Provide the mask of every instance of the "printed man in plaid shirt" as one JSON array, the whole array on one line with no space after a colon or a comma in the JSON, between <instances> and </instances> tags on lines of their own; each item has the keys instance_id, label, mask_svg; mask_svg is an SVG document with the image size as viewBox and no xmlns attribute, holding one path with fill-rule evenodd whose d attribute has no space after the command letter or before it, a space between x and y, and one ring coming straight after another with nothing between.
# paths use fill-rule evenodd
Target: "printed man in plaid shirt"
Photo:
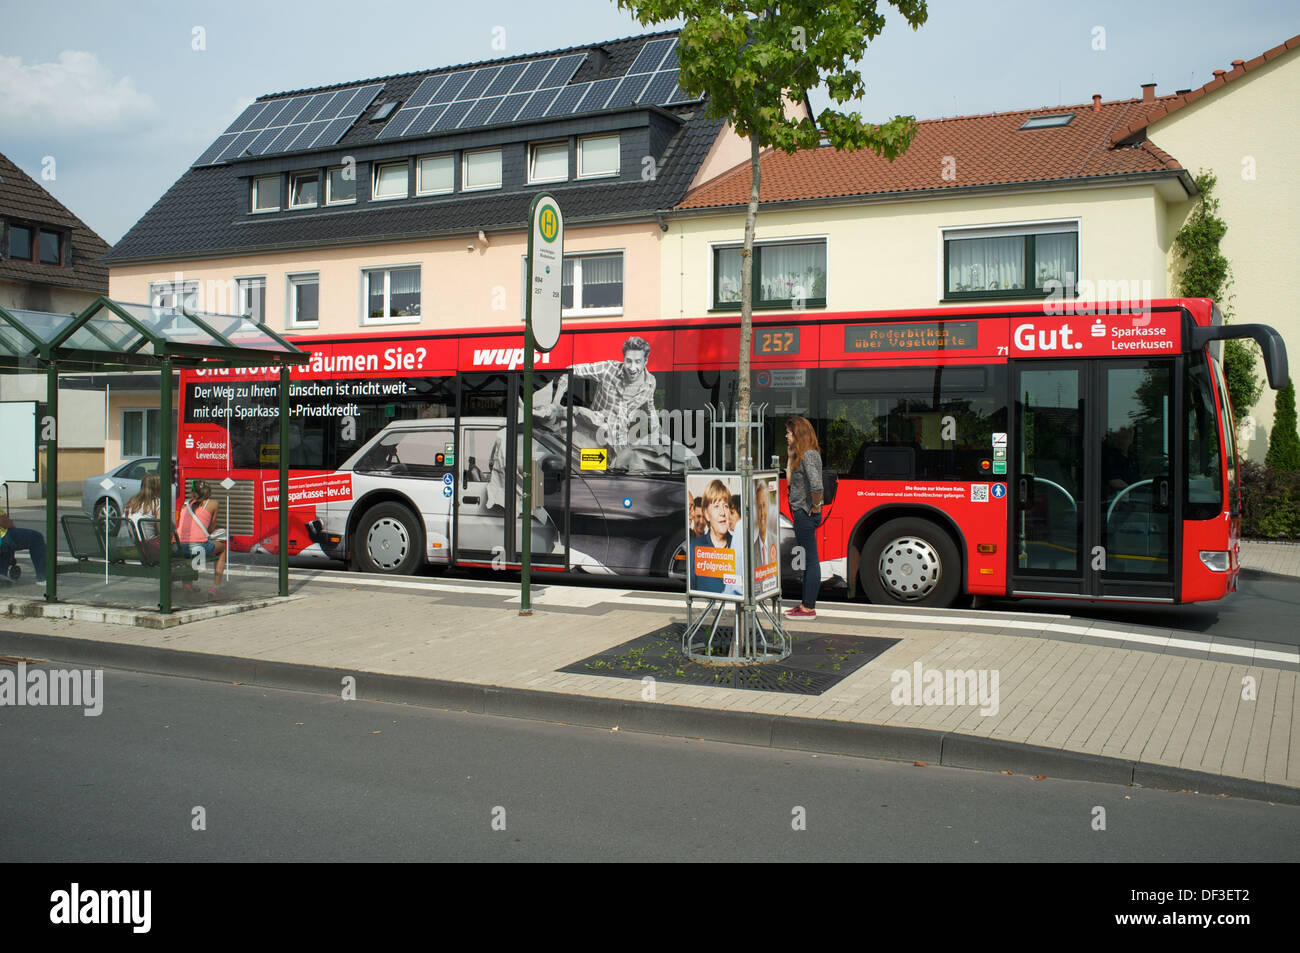
<instances>
[{"instance_id":1,"label":"printed man in plaid shirt","mask_svg":"<svg viewBox=\"0 0 1300 953\"><path fill-rule=\"evenodd\" d=\"M613 360L573 365L571 370L574 375L594 380L599 384L588 414L600 429L598 433L614 449L630 445L629 430L637 421L637 415L643 415L641 430L648 435L650 444L660 443L659 423L654 401L655 379L646 369L650 346L642 337L632 336L623 343L623 362Z\"/></svg>"}]
</instances>

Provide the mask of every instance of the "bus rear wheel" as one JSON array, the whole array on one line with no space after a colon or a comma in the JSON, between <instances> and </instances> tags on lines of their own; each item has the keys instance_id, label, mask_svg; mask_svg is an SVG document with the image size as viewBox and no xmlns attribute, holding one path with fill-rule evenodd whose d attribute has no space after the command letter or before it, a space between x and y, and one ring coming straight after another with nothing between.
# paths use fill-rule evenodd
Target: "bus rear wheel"
<instances>
[{"instance_id":1,"label":"bus rear wheel","mask_svg":"<svg viewBox=\"0 0 1300 953\"><path fill-rule=\"evenodd\" d=\"M415 573L422 561L424 550L423 532L419 519L406 507L396 503L386 502L375 505L366 512L359 523L353 539L353 564L362 571L381 574L408 575Z\"/></svg>"},{"instance_id":2,"label":"bus rear wheel","mask_svg":"<svg viewBox=\"0 0 1300 953\"><path fill-rule=\"evenodd\" d=\"M862 550L859 571L860 580L871 603L909 605L923 607L945 607L951 605L959 594L961 562L957 549L948 534L933 523L920 518L902 518L889 521L871 534Z\"/></svg>"}]
</instances>

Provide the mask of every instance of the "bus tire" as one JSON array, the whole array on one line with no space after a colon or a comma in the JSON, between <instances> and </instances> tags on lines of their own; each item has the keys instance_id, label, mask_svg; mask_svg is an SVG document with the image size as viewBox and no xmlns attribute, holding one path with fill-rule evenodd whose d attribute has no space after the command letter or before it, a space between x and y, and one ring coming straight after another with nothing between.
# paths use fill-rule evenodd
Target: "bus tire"
<instances>
[{"instance_id":1,"label":"bus tire","mask_svg":"<svg viewBox=\"0 0 1300 953\"><path fill-rule=\"evenodd\" d=\"M920 518L899 518L887 522L871 534L861 552L859 579L871 603L935 607L947 607L953 603L961 588L961 560L956 546L946 532L933 523Z\"/></svg>"},{"instance_id":2,"label":"bus tire","mask_svg":"<svg viewBox=\"0 0 1300 953\"><path fill-rule=\"evenodd\" d=\"M393 502L384 502L371 507L360 520L353 538L353 565L362 572L396 575L410 575L415 573L424 560L424 535L420 519L407 507Z\"/></svg>"},{"instance_id":3,"label":"bus tire","mask_svg":"<svg viewBox=\"0 0 1300 953\"><path fill-rule=\"evenodd\" d=\"M684 587L687 581L688 541L684 536L678 537L669 536L663 539L658 546L654 559L654 570L657 575L661 575L672 581L680 582Z\"/></svg>"}]
</instances>

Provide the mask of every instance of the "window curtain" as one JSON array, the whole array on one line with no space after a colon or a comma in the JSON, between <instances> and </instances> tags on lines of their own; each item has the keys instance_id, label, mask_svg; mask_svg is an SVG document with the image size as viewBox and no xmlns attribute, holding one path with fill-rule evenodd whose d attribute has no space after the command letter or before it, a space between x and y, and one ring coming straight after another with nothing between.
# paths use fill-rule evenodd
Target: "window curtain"
<instances>
[{"instance_id":1,"label":"window curtain","mask_svg":"<svg viewBox=\"0 0 1300 953\"><path fill-rule=\"evenodd\" d=\"M623 280L623 263L621 255L596 258L586 258L582 260L583 286L614 284L621 284ZM566 262L566 275L570 263Z\"/></svg>"},{"instance_id":2,"label":"window curtain","mask_svg":"<svg viewBox=\"0 0 1300 953\"><path fill-rule=\"evenodd\" d=\"M390 292L391 296L411 294L420 294L420 271L416 269L392 270L390 281Z\"/></svg>"},{"instance_id":3,"label":"window curtain","mask_svg":"<svg viewBox=\"0 0 1300 953\"><path fill-rule=\"evenodd\" d=\"M717 300L718 304L739 303L741 299L741 260L739 248L725 248L717 251Z\"/></svg>"},{"instance_id":4,"label":"window curtain","mask_svg":"<svg viewBox=\"0 0 1300 953\"><path fill-rule=\"evenodd\" d=\"M762 246L759 256L762 270L758 298L765 301L825 296L825 246L821 244L796 244L794 245Z\"/></svg>"},{"instance_id":5,"label":"window curtain","mask_svg":"<svg viewBox=\"0 0 1300 953\"><path fill-rule=\"evenodd\" d=\"M1073 288L1077 274L1077 235L1073 233L1058 233L1035 236L1035 269L1036 287L1044 288L1047 282L1054 280L1061 282L1064 288Z\"/></svg>"},{"instance_id":6,"label":"window curtain","mask_svg":"<svg viewBox=\"0 0 1300 953\"><path fill-rule=\"evenodd\" d=\"M1025 288L1024 262L1024 238L1019 237L956 240L948 241L948 292L962 292L1019 289Z\"/></svg>"}]
</instances>

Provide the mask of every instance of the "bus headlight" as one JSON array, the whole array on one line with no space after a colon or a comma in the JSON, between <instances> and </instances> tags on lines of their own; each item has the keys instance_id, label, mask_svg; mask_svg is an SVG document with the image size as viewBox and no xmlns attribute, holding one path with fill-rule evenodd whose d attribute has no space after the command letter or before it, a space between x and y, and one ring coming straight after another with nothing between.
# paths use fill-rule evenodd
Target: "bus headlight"
<instances>
[{"instance_id":1,"label":"bus headlight","mask_svg":"<svg viewBox=\"0 0 1300 953\"><path fill-rule=\"evenodd\" d=\"M1229 568L1229 557L1230 555L1228 551L1200 551L1199 556L1203 564L1212 571L1219 572L1227 572Z\"/></svg>"}]
</instances>

